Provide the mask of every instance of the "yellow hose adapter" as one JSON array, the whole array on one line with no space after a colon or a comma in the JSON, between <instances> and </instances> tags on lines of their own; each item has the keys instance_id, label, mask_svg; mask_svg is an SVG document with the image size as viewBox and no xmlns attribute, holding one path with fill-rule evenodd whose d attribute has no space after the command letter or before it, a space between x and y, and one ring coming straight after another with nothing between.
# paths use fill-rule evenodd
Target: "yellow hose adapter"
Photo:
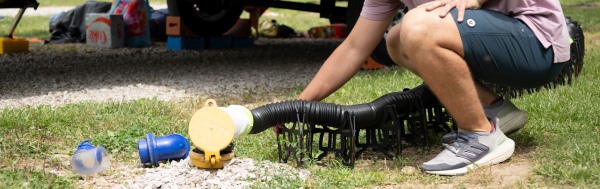
<instances>
[{"instance_id":1,"label":"yellow hose adapter","mask_svg":"<svg viewBox=\"0 0 600 189\"><path fill-rule=\"evenodd\" d=\"M216 162L216 158L212 158L211 157L209 161L206 161L206 157L204 153L201 152L196 149L191 151L190 152L189 156L193 165L200 168L212 168L216 169L223 168L225 163L229 162L234 157L234 153L232 152L224 154L220 154L221 158L219 162Z\"/></svg>"},{"instance_id":2,"label":"yellow hose adapter","mask_svg":"<svg viewBox=\"0 0 600 189\"><path fill-rule=\"evenodd\" d=\"M203 108L195 112L190 121L188 129L189 135L194 146L204 152L204 154L195 154L190 153L190 157L194 165L200 168L222 168L224 160L220 153L220 151L226 148L230 144L231 144L234 137L234 130L235 132L234 122L227 112L217 106L215 100L210 99L205 102L205 104ZM234 156L232 152L230 156ZM230 159L232 157L226 157Z\"/></svg>"}]
</instances>

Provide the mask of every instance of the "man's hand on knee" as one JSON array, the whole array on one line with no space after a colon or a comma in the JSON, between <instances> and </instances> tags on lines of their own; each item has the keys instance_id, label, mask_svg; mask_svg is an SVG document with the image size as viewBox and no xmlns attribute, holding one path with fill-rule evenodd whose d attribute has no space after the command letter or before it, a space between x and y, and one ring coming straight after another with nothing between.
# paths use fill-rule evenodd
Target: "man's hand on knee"
<instances>
[{"instance_id":1,"label":"man's hand on knee","mask_svg":"<svg viewBox=\"0 0 600 189\"><path fill-rule=\"evenodd\" d=\"M439 0L435 1L432 1L421 5L418 7L425 7L426 11L431 11L436 9L441 8L439 16L443 18L454 8L457 8L458 12L457 20L458 22L462 22L464 17L464 11L467 9L478 9L488 0Z\"/></svg>"}]
</instances>

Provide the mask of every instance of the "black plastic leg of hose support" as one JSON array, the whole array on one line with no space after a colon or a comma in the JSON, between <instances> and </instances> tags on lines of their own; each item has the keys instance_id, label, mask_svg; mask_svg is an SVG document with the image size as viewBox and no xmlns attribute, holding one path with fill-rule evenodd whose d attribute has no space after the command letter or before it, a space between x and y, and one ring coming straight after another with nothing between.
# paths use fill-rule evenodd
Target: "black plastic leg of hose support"
<instances>
[{"instance_id":1,"label":"black plastic leg of hose support","mask_svg":"<svg viewBox=\"0 0 600 189\"><path fill-rule=\"evenodd\" d=\"M402 149L402 135L401 122L398 118L393 105L388 105L390 106L385 107L385 112L383 121L375 127L366 129L360 129L357 133L357 146L360 150L356 152L356 156L359 156L366 151L369 150L381 153L388 158L392 159L396 156L400 156ZM363 133L365 134L364 138L364 142L361 142L361 137L359 136ZM389 152L394 152L393 154Z\"/></svg>"},{"instance_id":2,"label":"black plastic leg of hose support","mask_svg":"<svg viewBox=\"0 0 600 189\"><path fill-rule=\"evenodd\" d=\"M292 123L290 127L284 126L277 135L279 158L281 162L287 162L291 156L298 165L304 165L306 160L321 160L329 154L334 154L337 158L341 158L342 165L353 167L357 157L367 150L383 153L388 158L393 158L401 155L404 145L421 146L429 146L431 133L442 132L446 133L454 129L450 125L450 118L441 105L424 84L409 90L387 94L369 103L346 106L329 103L297 100L274 103L256 108L251 111L255 121L251 134L259 133L275 125L287 123ZM314 154L318 154L315 158Z\"/></svg>"}]
</instances>

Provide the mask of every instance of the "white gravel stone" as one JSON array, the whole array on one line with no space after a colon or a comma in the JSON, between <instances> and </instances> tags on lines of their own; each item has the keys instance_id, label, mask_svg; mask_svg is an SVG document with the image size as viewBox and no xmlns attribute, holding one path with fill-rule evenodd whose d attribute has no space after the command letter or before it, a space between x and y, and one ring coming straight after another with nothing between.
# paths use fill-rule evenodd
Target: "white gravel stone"
<instances>
[{"instance_id":1,"label":"white gravel stone","mask_svg":"<svg viewBox=\"0 0 600 189\"><path fill-rule=\"evenodd\" d=\"M135 188L187 189L194 188L247 188L267 180L256 180L257 174L261 177L269 178L278 177L305 181L311 174L306 170L294 168L286 164L276 163L268 161L255 162L252 158L234 158L221 169L200 169L192 165L189 158L177 162L161 163L159 167L153 168L143 168L143 174L126 175L122 172L119 174L110 176L104 175L95 175L90 179L79 181L84 186L89 186L95 188L118 188L122 189ZM125 166L120 169L127 169Z\"/></svg>"}]
</instances>

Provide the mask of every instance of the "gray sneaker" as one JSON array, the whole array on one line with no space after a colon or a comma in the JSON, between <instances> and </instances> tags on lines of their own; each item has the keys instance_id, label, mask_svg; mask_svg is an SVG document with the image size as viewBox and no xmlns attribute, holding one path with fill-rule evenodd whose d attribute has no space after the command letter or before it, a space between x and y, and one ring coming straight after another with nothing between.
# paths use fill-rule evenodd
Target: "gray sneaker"
<instances>
[{"instance_id":1,"label":"gray sneaker","mask_svg":"<svg viewBox=\"0 0 600 189\"><path fill-rule=\"evenodd\" d=\"M487 105L483 106L485 114L488 118L492 118L496 117L500 119L499 129L506 135L509 135L519 130L524 127L528 120L528 116L527 112L521 110L517 107L509 100L501 100L491 105ZM452 132L443 136L440 140L444 145L451 144L456 138L456 132Z\"/></svg>"},{"instance_id":2,"label":"gray sneaker","mask_svg":"<svg viewBox=\"0 0 600 189\"><path fill-rule=\"evenodd\" d=\"M457 137L452 144L446 146L444 150L434 158L431 160L422 164L421 169L427 173L441 175L461 175L465 174L471 169L481 166L491 164L496 164L504 161L511 157L514 151L515 147L514 141L508 138L495 126L494 131L490 133L486 132L474 132L459 130L456 135ZM494 119L494 125L498 125L499 119Z\"/></svg>"}]
</instances>

